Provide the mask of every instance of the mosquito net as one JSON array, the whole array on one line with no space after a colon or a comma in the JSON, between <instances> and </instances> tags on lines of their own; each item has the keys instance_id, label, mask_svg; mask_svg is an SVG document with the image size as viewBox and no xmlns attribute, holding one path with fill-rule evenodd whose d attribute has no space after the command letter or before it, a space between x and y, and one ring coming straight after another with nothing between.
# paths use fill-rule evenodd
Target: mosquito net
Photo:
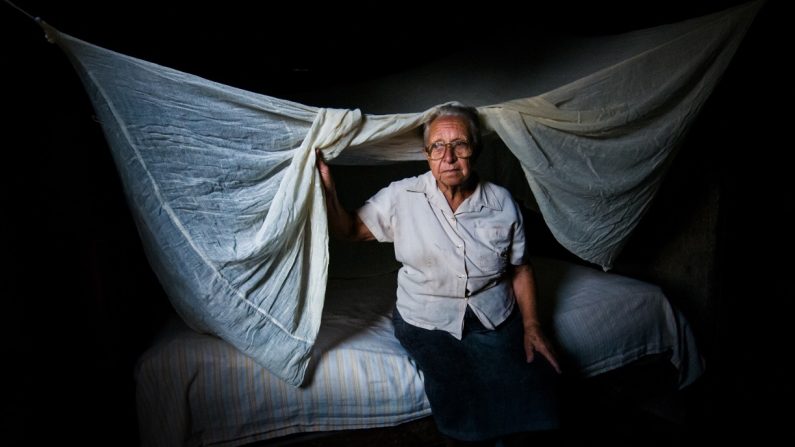
<instances>
[{"instance_id":1,"label":"mosquito net","mask_svg":"<svg viewBox=\"0 0 795 447\"><path fill-rule=\"evenodd\" d=\"M761 4L754 2L700 18L612 37L578 42L579 53L530 67L517 63L512 71L488 76L474 70L465 75L491 79L493 88L472 88L461 79L432 94L394 79L382 104L392 104L388 113L364 113L358 109L318 108L242 90L104 49L61 33L41 22L49 38L67 53L84 84L106 136L149 259L176 310L194 329L218 335L294 386L302 382L319 325L328 272L328 234L323 193L315 166L315 148L332 162L364 165L424 159L418 128L435 107L434 98L453 99L477 106L487 131L500 138L520 164L537 206L556 239L576 256L608 269L646 211L685 131L716 84Z\"/></svg>"}]
</instances>

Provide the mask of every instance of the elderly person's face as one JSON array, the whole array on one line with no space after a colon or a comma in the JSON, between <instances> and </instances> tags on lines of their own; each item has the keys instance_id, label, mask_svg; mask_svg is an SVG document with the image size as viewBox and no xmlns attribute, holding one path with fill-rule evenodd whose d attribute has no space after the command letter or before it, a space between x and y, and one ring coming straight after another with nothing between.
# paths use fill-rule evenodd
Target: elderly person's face
<instances>
[{"instance_id":1,"label":"elderly person's face","mask_svg":"<svg viewBox=\"0 0 795 447\"><path fill-rule=\"evenodd\" d=\"M428 160L432 173L440 187L453 188L462 186L471 175L470 158L457 158L451 145L447 147L443 156L440 160L432 160L429 155ZM469 141L468 127L462 118L453 116L444 116L436 119L430 123L426 145L438 142L448 143L459 140Z\"/></svg>"}]
</instances>

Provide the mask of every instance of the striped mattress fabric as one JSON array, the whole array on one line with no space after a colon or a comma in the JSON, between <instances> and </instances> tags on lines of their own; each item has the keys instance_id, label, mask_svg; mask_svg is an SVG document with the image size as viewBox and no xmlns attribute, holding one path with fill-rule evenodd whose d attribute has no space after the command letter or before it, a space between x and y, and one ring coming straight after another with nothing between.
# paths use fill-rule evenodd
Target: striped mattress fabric
<instances>
[{"instance_id":1,"label":"striped mattress fabric","mask_svg":"<svg viewBox=\"0 0 795 447\"><path fill-rule=\"evenodd\" d=\"M142 446L212 445L217 446L235 446L296 433L393 426L430 415L430 408L424 393L421 374L393 336L391 318L395 297L395 274L389 274L382 277L333 281L329 283L323 322L306 382L298 388L287 384L217 337L195 333L176 320L155 345L139 359L136 371L138 415Z\"/></svg>"}]
</instances>

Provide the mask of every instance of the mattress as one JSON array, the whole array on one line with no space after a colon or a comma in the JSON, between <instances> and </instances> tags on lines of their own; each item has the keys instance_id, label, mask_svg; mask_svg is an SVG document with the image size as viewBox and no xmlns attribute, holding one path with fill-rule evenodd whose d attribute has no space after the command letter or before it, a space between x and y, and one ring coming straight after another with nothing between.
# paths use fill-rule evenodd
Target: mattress
<instances>
[{"instance_id":1,"label":"mattress","mask_svg":"<svg viewBox=\"0 0 795 447\"><path fill-rule=\"evenodd\" d=\"M306 382L300 387L289 386L221 339L197 333L175 319L152 346L140 357L135 371L138 414L142 446L208 445L236 446L292 434L393 426L431 415L431 410L423 391L422 376L393 335L391 316L395 303L396 272L361 278L329 280L322 321ZM630 278L558 260L536 258L533 263L537 279L539 311L547 323L547 334L554 340L565 373L589 378L625 365L649 355L667 354L679 373L680 386L686 386L701 374L704 367L691 331L683 315L671 306L660 287Z\"/></svg>"}]
</instances>

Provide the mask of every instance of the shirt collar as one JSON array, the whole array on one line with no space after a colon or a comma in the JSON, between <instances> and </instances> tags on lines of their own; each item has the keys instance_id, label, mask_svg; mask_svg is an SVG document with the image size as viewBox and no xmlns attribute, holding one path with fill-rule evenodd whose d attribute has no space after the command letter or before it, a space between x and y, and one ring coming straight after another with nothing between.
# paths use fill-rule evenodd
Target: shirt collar
<instances>
[{"instance_id":1,"label":"shirt collar","mask_svg":"<svg viewBox=\"0 0 795 447\"><path fill-rule=\"evenodd\" d=\"M479 211L484 207L498 211L502 211L502 206L496 198L488 185L482 181L478 181L476 188L472 195L457 209L456 214L467 212L475 212ZM430 170L426 173L416 177L417 182L409 184L407 191L411 192L424 193L429 201L438 206L448 206L446 200L436 184L436 180Z\"/></svg>"}]
</instances>

